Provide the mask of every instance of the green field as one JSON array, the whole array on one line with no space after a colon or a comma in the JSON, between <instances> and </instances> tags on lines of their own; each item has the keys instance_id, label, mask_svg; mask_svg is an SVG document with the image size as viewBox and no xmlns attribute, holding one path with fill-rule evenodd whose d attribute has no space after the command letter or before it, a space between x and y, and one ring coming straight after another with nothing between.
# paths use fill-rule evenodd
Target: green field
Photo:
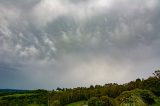
<instances>
[{"instance_id":1,"label":"green field","mask_svg":"<svg viewBox=\"0 0 160 106\"><path fill-rule=\"evenodd\" d=\"M0 96L0 100L1 99L4 97L16 97L25 96L36 95L31 93L30 93L27 93L23 94L14 94L10 95Z\"/></svg>"},{"instance_id":2,"label":"green field","mask_svg":"<svg viewBox=\"0 0 160 106\"><path fill-rule=\"evenodd\" d=\"M28 95L26 96L34 95L36 94L30 93L25 93L23 94L15 94L3 96L1 97L16 97L14 96L18 97L21 96L25 96Z\"/></svg>"},{"instance_id":3,"label":"green field","mask_svg":"<svg viewBox=\"0 0 160 106\"><path fill-rule=\"evenodd\" d=\"M76 102L66 105L67 106L87 106L87 101L78 101L80 102Z\"/></svg>"},{"instance_id":4,"label":"green field","mask_svg":"<svg viewBox=\"0 0 160 106\"><path fill-rule=\"evenodd\" d=\"M25 92L5 92L1 93L0 98L0 106L20 106L18 105L23 106L47 106L47 91L41 90L34 90L36 91L28 92L29 91Z\"/></svg>"}]
</instances>

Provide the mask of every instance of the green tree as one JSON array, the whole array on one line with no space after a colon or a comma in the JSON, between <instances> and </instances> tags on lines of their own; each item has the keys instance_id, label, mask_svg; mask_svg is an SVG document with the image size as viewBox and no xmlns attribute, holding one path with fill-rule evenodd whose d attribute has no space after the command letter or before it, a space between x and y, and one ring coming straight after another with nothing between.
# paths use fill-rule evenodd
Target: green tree
<instances>
[{"instance_id":1,"label":"green tree","mask_svg":"<svg viewBox=\"0 0 160 106\"><path fill-rule=\"evenodd\" d=\"M96 97L91 97L88 101L88 106L96 106L96 104L98 100L98 98Z\"/></svg>"},{"instance_id":2,"label":"green tree","mask_svg":"<svg viewBox=\"0 0 160 106\"><path fill-rule=\"evenodd\" d=\"M116 106L117 105L115 101L113 101L115 100L107 96L104 96L100 97L100 102L101 100L103 105L101 106Z\"/></svg>"},{"instance_id":3,"label":"green tree","mask_svg":"<svg viewBox=\"0 0 160 106\"><path fill-rule=\"evenodd\" d=\"M142 98L145 103L150 104L154 104L155 102L155 98L156 98L154 94L150 91L148 90L136 89L132 91L131 92L138 96Z\"/></svg>"},{"instance_id":4,"label":"green tree","mask_svg":"<svg viewBox=\"0 0 160 106\"><path fill-rule=\"evenodd\" d=\"M56 100L54 101L49 105L52 106L61 106L60 102L58 101L60 100Z\"/></svg>"},{"instance_id":5,"label":"green tree","mask_svg":"<svg viewBox=\"0 0 160 106\"><path fill-rule=\"evenodd\" d=\"M123 92L120 96L119 96L116 98L119 103L118 102L119 106L147 106L143 101L141 98L141 97L138 96L133 93L134 92L128 91Z\"/></svg>"}]
</instances>

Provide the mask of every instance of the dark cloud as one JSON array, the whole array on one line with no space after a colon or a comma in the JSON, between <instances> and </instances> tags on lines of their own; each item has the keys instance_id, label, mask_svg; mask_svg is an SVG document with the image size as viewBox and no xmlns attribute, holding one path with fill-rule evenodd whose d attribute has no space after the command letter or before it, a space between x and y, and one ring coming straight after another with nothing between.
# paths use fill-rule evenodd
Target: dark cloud
<instances>
[{"instance_id":1,"label":"dark cloud","mask_svg":"<svg viewBox=\"0 0 160 106\"><path fill-rule=\"evenodd\" d=\"M94 0L96 1L88 0L65 0L67 1L59 0L28 0L24 1L18 0L0 0L0 84L1 82L0 88L21 88L25 89L40 88L52 89L58 86L64 87L85 86L92 84L103 84L109 82L125 83L138 77L148 77L154 70L159 68L160 52L159 47L160 37L160 33L159 29L160 25L159 19L160 17L159 0L154 0L149 1L143 0L133 0L135 1L127 0Z\"/></svg>"}]
</instances>

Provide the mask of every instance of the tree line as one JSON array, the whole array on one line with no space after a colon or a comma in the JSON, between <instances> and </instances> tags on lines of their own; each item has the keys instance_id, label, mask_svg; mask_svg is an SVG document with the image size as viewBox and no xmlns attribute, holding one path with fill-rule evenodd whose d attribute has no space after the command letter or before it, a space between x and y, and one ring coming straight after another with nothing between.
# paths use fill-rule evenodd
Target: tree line
<instances>
[{"instance_id":1,"label":"tree line","mask_svg":"<svg viewBox=\"0 0 160 106\"><path fill-rule=\"evenodd\" d=\"M31 104L36 104L42 106L64 106L67 104L79 101L84 100L88 101L88 106L115 106L119 103L124 104L128 101L133 103L136 104L137 100L142 105L144 103L141 103L142 101L147 104L154 103L153 94L154 95L159 97L160 95L160 70L158 70L153 73L153 75L146 79L141 79L139 78L134 81L130 81L129 83L124 84L110 83L103 85L94 85L96 86L91 85L90 87L86 87L68 88L58 88L55 90L50 91L44 90L36 90L32 91L32 95L14 96L0 96L0 106L28 106ZM145 102L150 100L150 103ZM134 102L136 98L136 102ZM4 95L2 94L0 94L0 95Z\"/></svg>"},{"instance_id":2,"label":"tree line","mask_svg":"<svg viewBox=\"0 0 160 106\"><path fill-rule=\"evenodd\" d=\"M71 89L63 88L64 89L57 88L58 92L57 91L53 91L49 93L50 102L51 106L57 106L53 103L59 104L59 106L63 106L70 103L83 100L88 100L92 101L92 99L97 99L99 102L99 104L103 102L102 100L107 100L111 102L111 101L113 102L112 98L115 98L119 96L122 92L129 91L136 89L148 90L152 92L157 96L160 96L160 70L158 70L154 72L153 75L146 79L139 79L139 78L134 81L132 81L128 83L120 85L116 83L109 83L102 86L103 85L94 85L96 86L91 85L89 88L85 87L79 87ZM89 106L94 106L93 104ZM109 106L111 105L107 105L105 106ZM92 98L91 100L89 99ZM54 102L55 101L57 102Z\"/></svg>"}]
</instances>

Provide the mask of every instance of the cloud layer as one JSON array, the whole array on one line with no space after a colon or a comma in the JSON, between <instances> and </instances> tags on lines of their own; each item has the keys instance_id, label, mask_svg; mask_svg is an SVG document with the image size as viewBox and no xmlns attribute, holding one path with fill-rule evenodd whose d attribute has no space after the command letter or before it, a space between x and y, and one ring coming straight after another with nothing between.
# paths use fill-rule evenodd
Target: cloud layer
<instances>
[{"instance_id":1,"label":"cloud layer","mask_svg":"<svg viewBox=\"0 0 160 106\"><path fill-rule=\"evenodd\" d=\"M28 0L24 1L18 0L0 0L0 84L1 82L0 88L13 88L32 89L39 88L52 89L58 86L63 87L88 86L91 84L102 84L110 82L124 83L139 77L147 78L153 71L159 68L160 58L160 51L159 47L160 43L160 33L159 29L160 25L160 6L158 0L112 0L43 0Z\"/></svg>"}]
</instances>

